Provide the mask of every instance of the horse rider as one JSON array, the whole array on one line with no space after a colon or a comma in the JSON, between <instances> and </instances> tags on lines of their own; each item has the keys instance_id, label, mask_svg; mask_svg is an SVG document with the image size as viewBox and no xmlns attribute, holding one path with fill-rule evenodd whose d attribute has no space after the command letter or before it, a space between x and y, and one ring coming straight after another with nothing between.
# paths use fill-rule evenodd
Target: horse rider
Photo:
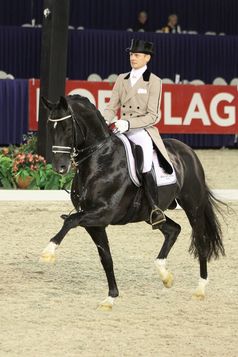
<instances>
[{"instance_id":1,"label":"horse rider","mask_svg":"<svg viewBox=\"0 0 238 357\"><path fill-rule=\"evenodd\" d=\"M151 208L150 221L152 227L163 223L166 219L162 210L157 206L158 202L157 195L157 185L152 170L153 144L157 150L160 164L168 174L173 172L168 155L158 130L155 124L160 120L160 106L162 83L161 79L152 73L147 69L147 65L154 53L154 48L153 43L140 40L132 39L130 47L125 50L129 53L131 69L130 73L124 73L119 75L113 88L110 100L104 112L104 117L110 126L113 122L114 132L124 134L133 142L137 145L140 145L143 151L144 163L142 174L142 182L147 200ZM120 108L121 119L115 120L116 114Z\"/></svg>"}]
</instances>

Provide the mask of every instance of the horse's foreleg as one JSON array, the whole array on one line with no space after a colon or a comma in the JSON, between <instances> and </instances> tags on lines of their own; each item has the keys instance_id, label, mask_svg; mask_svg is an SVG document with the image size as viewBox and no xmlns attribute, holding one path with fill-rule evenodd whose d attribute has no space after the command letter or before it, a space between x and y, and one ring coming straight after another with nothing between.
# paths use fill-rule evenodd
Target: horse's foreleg
<instances>
[{"instance_id":1,"label":"horse's foreleg","mask_svg":"<svg viewBox=\"0 0 238 357\"><path fill-rule=\"evenodd\" d=\"M56 250L69 230L78 226L80 222L82 214L80 212L71 215L65 219L64 223L61 229L50 241L46 247L43 251L40 257L40 261L43 262L47 262L51 263L55 261L55 254Z\"/></svg>"},{"instance_id":2,"label":"horse's foreleg","mask_svg":"<svg viewBox=\"0 0 238 357\"><path fill-rule=\"evenodd\" d=\"M161 249L159 254L155 261L156 267L158 268L160 277L165 287L170 288L173 284L174 279L173 274L166 269L166 267L167 257L179 234L181 230L181 227L176 223L172 220L170 218L166 217L166 222L160 226L159 230L163 233L164 237L164 242Z\"/></svg>"},{"instance_id":3,"label":"horse's foreleg","mask_svg":"<svg viewBox=\"0 0 238 357\"><path fill-rule=\"evenodd\" d=\"M199 256L200 270L200 276L199 280L198 285L193 294L192 297L197 300L203 300L205 297L205 288L208 283L207 263L207 259L205 257Z\"/></svg>"},{"instance_id":4,"label":"horse's foreleg","mask_svg":"<svg viewBox=\"0 0 238 357\"><path fill-rule=\"evenodd\" d=\"M92 238L97 247L100 258L107 278L109 290L107 298L99 305L99 309L104 310L109 310L113 307L114 298L118 296L119 294L115 278L113 267L113 263L109 246L109 244L105 228L101 227L85 227L85 228Z\"/></svg>"}]
</instances>

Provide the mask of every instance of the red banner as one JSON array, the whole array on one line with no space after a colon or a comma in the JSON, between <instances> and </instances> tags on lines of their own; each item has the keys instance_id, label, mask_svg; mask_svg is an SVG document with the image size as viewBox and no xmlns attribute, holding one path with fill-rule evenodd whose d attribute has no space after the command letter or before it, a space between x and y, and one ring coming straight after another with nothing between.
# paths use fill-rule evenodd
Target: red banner
<instances>
[{"instance_id":1,"label":"red banner","mask_svg":"<svg viewBox=\"0 0 238 357\"><path fill-rule=\"evenodd\" d=\"M238 104L238 92L236 86L229 86L201 85L202 86L186 85L164 84L161 102L161 117L160 121L157 125L161 133L172 134L176 133L211 134L238 134L238 120L237 116ZM79 94L86 97L103 113L105 107L110 98L113 85L107 82L98 82L74 81L68 80L66 83L66 95ZM38 125L39 87L39 80L29 80L29 130L37 131Z\"/></svg>"}]
</instances>

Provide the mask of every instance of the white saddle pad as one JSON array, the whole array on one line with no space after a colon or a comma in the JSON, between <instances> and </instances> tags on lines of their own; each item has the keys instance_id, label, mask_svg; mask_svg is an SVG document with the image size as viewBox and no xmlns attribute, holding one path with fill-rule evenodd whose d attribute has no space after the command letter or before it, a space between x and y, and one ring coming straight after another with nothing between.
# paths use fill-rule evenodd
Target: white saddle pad
<instances>
[{"instance_id":1,"label":"white saddle pad","mask_svg":"<svg viewBox=\"0 0 238 357\"><path fill-rule=\"evenodd\" d=\"M125 135L121 134L116 134L119 139L123 142L125 149L127 158L128 166L130 177L132 181L135 185L139 187L141 185L138 178L136 173L135 162L130 143L128 139ZM159 164L158 158L156 153L154 149L153 154L153 163L155 170L157 185L158 186L163 186L172 184L176 183L176 174L174 170L174 168L172 174L167 174L164 170ZM170 165L173 167L172 164Z\"/></svg>"}]
</instances>

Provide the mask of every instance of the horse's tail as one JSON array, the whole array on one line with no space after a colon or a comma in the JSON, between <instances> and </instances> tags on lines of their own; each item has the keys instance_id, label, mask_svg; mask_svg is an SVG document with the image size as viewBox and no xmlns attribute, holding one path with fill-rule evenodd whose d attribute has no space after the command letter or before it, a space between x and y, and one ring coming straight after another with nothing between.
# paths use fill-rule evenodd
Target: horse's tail
<instances>
[{"instance_id":1,"label":"horse's tail","mask_svg":"<svg viewBox=\"0 0 238 357\"><path fill-rule=\"evenodd\" d=\"M217 216L217 212L222 216L223 216L220 204L227 206L225 203L217 199L206 185L205 190L205 194L207 197L203 211L200 216L196 223L193 227L191 244L189 250L190 253L194 254L195 257L201 256L206 258L208 261L212 258L217 259L221 255L225 255L225 250L223 245L222 236L222 232L220 223Z\"/></svg>"}]
</instances>

